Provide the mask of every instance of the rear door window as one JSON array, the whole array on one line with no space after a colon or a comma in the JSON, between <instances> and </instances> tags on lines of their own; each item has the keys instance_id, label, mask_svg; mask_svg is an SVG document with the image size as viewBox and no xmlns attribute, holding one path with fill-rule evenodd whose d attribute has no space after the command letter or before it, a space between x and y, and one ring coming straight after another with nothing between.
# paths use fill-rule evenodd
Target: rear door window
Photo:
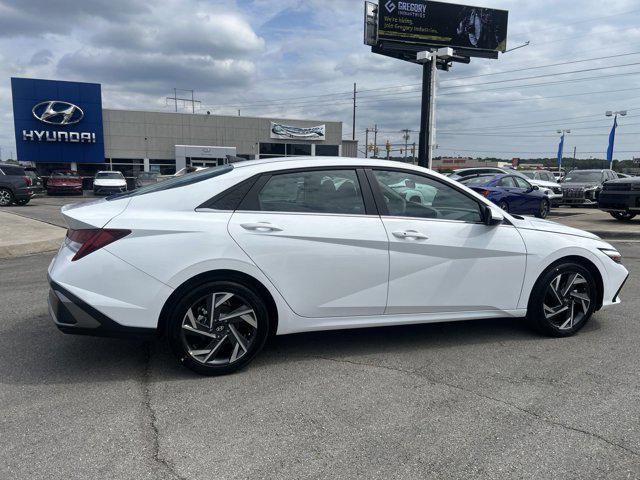
<instances>
[{"instance_id":1,"label":"rear door window","mask_svg":"<svg viewBox=\"0 0 640 480\"><path fill-rule=\"evenodd\" d=\"M2 166L0 169L5 175L18 176L25 176L25 172L23 168L18 166Z\"/></svg>"}]
</instances>

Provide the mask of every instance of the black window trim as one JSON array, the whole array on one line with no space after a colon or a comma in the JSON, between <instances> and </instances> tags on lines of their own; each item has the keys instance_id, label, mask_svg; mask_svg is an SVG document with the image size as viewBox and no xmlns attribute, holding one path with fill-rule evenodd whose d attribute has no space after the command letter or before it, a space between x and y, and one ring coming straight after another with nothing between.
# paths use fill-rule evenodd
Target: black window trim
<instances>
[{"instance_id":1,"label":"black window trim","mask_svg":"<svg viewBox=\"0 0 640 480\"><path fill-rule=\"evenodd\" d=\"M298 173L316 171L325 171L346 170L355 171L360 186L360 190L365 208L365 214L344 214L327 212L301 212L316 215L333 215L356 216L377 216L379 215L369 183L368 183L364 172L362 166L346 165L327 165L329 166L307 167L302 167L265 172L257 175L258 179L237 207L235 211L241 211L264 212L260 208L258 197L259 193L269 180L273 176L284 174ZM286 212L273 212L271 213L294 214L299 214L300 212Z\"/></svg>"},{"instance_id":2,"label":"black window trim","mask_svg":"<svg viewBox=\"0 0 640 480\"><path fill-rule=\"evenodd\" d=\"M455 185L445 182L440 179L429 175L422 172L392 167L366 167L365 171L379 213L383 217L393 217L398 218L398 216L389 213L384 197L377 180L374 174L374 170L399 172L401 173L419 176L448 186L454 190L462 194L477 204L481 220L478 222L472 222L461 220L454 220L459 223L474 224L484 224L485 220L485 209L486 205L479 201L467 192ZM419 220L444 220L442 219L431 219L427 218L406 216L405 218Z\"/></svg>"}]
</instances>

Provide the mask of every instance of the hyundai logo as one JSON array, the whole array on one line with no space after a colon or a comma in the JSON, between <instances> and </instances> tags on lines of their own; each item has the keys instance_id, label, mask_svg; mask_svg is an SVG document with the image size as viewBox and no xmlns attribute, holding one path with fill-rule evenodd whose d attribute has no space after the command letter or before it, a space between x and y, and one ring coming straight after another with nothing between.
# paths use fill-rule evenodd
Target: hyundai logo
<instances>
[{"instance_id":1,"label":"hyundai logo","mask_svg":"<svg viewBox=\"0 0 640 480\"><path fill-rule=\"evenodd\" d=\"M84 113L80 107L71 103L63 101L46 101L37 104L33 107L32 112L34 117L44 123L55 125L68 125L80 122L84 116Z\"/></svg>"},{"instance_id":2,"label":"hyundai logo","mask_svg":"<svg viewBox=\"0 0 640 480\"><path fill-rule=\"evenodd\" d=\"M385 3L385 8L387 9L388 13L392 13L396 8L396 6L394 2L390 0Z\"/></svg>"}]
</instances>

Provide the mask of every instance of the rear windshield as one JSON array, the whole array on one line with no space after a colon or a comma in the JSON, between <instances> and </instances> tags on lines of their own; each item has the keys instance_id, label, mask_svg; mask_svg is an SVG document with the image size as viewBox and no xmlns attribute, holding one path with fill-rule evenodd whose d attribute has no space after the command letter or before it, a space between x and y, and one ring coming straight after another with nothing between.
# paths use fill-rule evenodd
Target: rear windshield
<instances>
[{"instance_id":1,"label":"rear windshield","mask_svg":"<svg viewBox=\"0 0 640 480\"><path fill-rule=\"evenodd\" d=\"M6 175L8 175L25 176L25 172L23 168L18 166L0 166L0 170Z\"/></svg>"},{"instance_id":2,"label":"rear windshield","mask_svg":"<svg viewBox=\"0 0 640 480\"><path fill-rule=\"evenodd\" d=\"M487 175L482 175L484 176L473 177L461 180L460 183L463 183L464 185L471 186L482 186L488 183L495 176Z\"/></svg>"},{"instance_id":3,"label":"rear windshield","mask_svg":"<svg viewBox=\"0 0 640 480\"><path fill-rule=\"evenodd\" d=\"M535 179L535 173L533 172L525 171L521 171L517 173L519 173L525 176L530 179Z\"/></svg>"},{"instance_id":4,"label":"rear windshield","mask_svg":"<svg viewBox=\"0 0 640 480\"><path fill-rule=\"evenodd\" d=\"M53 172L51 175L52 178L77 178L79 177L77 173L69 171L70 172Z\"/></svg>"},{"instance_id":5,"label":"rear windshield","mask_svg":"<svg viewBox=\"0 0 640 480\"><path fill-rule=\"evenodd\" d=\"M100 172L96 174L96 178L101 179L122 179L123 175L119 172Z\"/></svg>"},{"instance_id":6,"label":"rear windshield","mask_svg":"<svg viewBox=\"0 0 640 480\"><path fill-rule=\"evenodd\" d=\"M132 197L181 187L193 184L219 176L229 172L233 170L233 166L229 164L210 168L176 177L157 183L142 187L132 191L108 196L107 200Z\"/></svg>"}]
</instances>

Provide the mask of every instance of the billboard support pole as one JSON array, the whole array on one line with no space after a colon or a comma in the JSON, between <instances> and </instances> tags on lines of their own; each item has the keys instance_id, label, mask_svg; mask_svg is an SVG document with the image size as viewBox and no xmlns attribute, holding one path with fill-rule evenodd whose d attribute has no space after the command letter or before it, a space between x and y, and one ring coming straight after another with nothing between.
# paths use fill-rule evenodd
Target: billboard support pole
<instances>
[{"instance_id":1,"label":"billboard support pole","mask_svg":"<svg viewBox=\"0 0 640 480\"><path fill-rule=\"evenodd\" d=\"M424 62L423 67L422 95L419 149L419 154L418 165L427 168L432 168L432 164L435 132L435 91L437 72L437 55L432 52L430 61Z\"/></svg>"}]
</instances>

